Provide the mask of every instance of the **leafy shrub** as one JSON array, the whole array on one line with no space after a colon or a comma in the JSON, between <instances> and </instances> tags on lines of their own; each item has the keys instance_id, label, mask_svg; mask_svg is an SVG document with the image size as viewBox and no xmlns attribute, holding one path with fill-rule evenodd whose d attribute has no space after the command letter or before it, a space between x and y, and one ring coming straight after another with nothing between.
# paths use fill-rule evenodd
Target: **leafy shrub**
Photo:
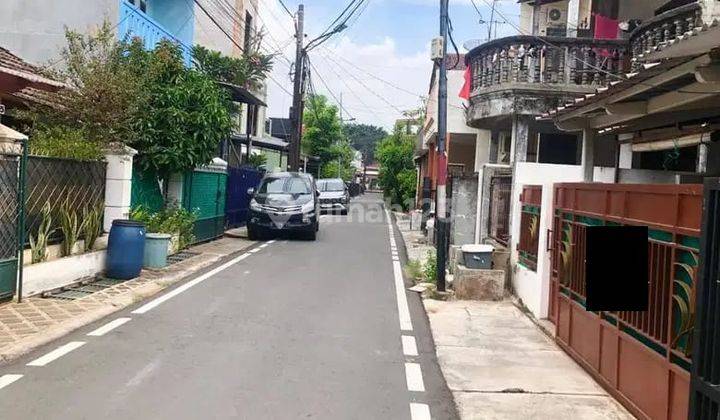
<instances>
[{"instance_id":1,"label":"leafy shrub","mask_svg":"<svg viewBox=\"0 0 720 420\"><path fill-rule=\"evenodd\" d=\"M421 262L417 260L409 260L405 267L405 271L407 276L411 278L415 281L422 279L424 276L424 274Z\"/></svg>"},{"instance_id":2,"label":"leafy shrub","mask_svg":"<svg viewBox=\"0 0 720 420\"><path fill-rule=\"evenodd\" d=\"M103 205L98 205L94 207L85 207L83 210L83 218L82 227L84 242L84 251L88 252L92 250L97 239L101 235L102 231Z\"/></svg>"},{"instance_id":3,"label":"leafy shrub","mask_svg":"<svg viewBox=\"0 0 720 420\"><path fill-rule=\"evenodd\" d=\"M41 211L41 223L38 229L37 235L35 237L31 234L29 238L31 253L31 263L37 263L46 261L47 257L47 248L50 235L56 230L52 228L53 219L52 221L52 213L50 203L46 202Z\"/></svg>"},{"instance_id":4,"label":"leafy shrub","mask_svg":"<svg viewBox=\"0 0 720 420\"><path fill-rule=\"evenodd\" d=\"M63 240L61 244L61 252L63 256L70 256L80 236L84 224L78 216L77 211L70 206L67 201L59 210L60 228L63 235Z\"/></svg>"},{"instance_id":5,"label":"leafy shrub","mask_svg":"<svg viewBox=\"0 0 720 420\"><path fill-rule=\"evenodd\" d=\"M43 127L33 130L29 143L29 151L32 155L73 159L78 160L100 160L104 157L100 144L88 140L86 134L83 130L79 129L62 126L55 126L53 127Z\"/></svg>"},{"instance_id":6,"label":"leafy shrub","mask_svg":"<svg viewBox=\"0 0 720 420\"><path fill-rule=\"evenodd\" d=\"M428 251L427 257L425 263L423 267L423 276L425 280L430 283L436 283L437 279L437 259L435 253L432 251Z\"/></svg>"},{"instance_id":7,"label":"leafy shrub","mask_svg":"<svg viewBox=\"0 0 720 420\"><path fill-rule=\"evenodd\" d=\"M179 235L179 249L185 248L194 241L193 227L197 218L196 214L178 206L170 206L158 212L153 212L142 206L137 206L131 210L130 219L137 221L142 222L146 225L146 230L151 233L163 233L173 235Z\"/></svg>"},{"instance_id":8,"label":"leafy shrub","mask_svg":"<svg viewBox=\"0 0 720 420\"><path fill-rule=\"evenodd\" d=\"M253 166L251 167L259 168L259 167L267 164L267 156L263 154L251 154L248 158L248 165Z\"/></svg>"}]
</instances>

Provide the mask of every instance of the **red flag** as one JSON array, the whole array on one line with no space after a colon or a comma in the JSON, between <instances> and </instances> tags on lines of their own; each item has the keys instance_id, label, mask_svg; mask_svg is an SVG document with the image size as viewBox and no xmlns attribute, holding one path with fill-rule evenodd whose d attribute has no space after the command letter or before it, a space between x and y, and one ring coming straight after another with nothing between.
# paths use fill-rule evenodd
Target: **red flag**
<instances>
[{"instance_id":1,"label":"red flag","mask_svg":"<svg viewBox=\"0 0 720 420\"><path fill-rule=\"evenodd\" d=\"M460 92L459 93L459 97L464 99L469 101L471 89L471 82L472 78L471 69L470 67L467 67L464 74L464 84Z\"/></svg>"}]
</instances>

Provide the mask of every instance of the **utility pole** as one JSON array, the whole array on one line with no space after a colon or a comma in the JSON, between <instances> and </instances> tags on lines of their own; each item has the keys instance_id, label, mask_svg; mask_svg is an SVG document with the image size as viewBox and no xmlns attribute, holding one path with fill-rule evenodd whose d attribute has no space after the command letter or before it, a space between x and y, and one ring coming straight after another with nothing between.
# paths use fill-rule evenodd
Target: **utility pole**
<instances>
[{"instance_id":1,"label":"utility pole","mask_svg":"<svg viewBox=\"0 0 720 420\"><path fill-rule=\"evenodd\" d=\"M446 288L446 272L448 244L448 219L446 197L447 162L446 147L447 115L447 62L446 58L447 52L448 14L448 0L440 0L440 36L442 40L442 52L440 60L438 88L438 142L437 147L438 155L437 159L438 175L436 193L436 214L437 272L437 290L443 292Z\"/></svg>"},{"instance_id":2,"label":"utility pole","mask_svg":"<svg viewBox=\"0 0 720 420\"><path fill-rule=\"evenodd\" d=\"M302 88L304 81L305 68L304 67L304 55L305 53L303 44L304 38L304 4L299 4L297 13L296 30L296 53L293 98L293 104L290 112L291 126L292 132L289 147L289 167L290 171L298 171L300 168L300 150L302 134L302 119L303 107Z\"/></svg>"},{"instance_id":3,"label":"utility pole","mask_svg":"<svg viewBox=\"0 0 720 420\"><path fill-rule=\"evenodd\" d=\"M497 33L497 23L494 19L496 4L497 0L493 0L491 11L490 20L488 26L488 41L492 40L493 38L493 26L495 26L495 36Z\"/></svg>"}]
</instances>

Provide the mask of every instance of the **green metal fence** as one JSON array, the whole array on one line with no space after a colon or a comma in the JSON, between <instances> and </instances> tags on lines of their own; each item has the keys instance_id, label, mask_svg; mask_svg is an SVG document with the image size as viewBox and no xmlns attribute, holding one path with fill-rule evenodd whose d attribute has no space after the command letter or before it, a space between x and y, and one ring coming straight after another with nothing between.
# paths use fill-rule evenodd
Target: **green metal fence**
<instances>
[{"instance_id":1,"label":"green metal fence","mask_svg":"<svg viewBox=\"0 0 720 420\"><path fill-rule=\"evenodd\" d=\"M41 212L45 205L49 204L55 221L59 220L58 213L64 205L81 215L84 208L95 208L104 204L106 171L106 163L101 161L80 161L71 159L36 156L29 156L27 163L26 196L26 221L25 225L26 233L26 239L31 234L36 234L42 219ZM58 242L61 238L61 233L58 228L50 238L51 242Z\"/></svg>"},{"instance_id":2,"label":"green metal fence","mask_svg":"<svg viewBox=\"0 0 720 420\"><path fill-rule=\"evenodd\" d=\"M142 206L153 212L161 211L164 206L164 199L158 183L157 176L155 173L141 170L136 164L133 168L131 194L131 207Z\"/></svg>"},{"instance_id":3,"label":"green metal fence","mask_svg":"<svg viewBox=\"0 0 720 420\"><path fill-rule=\"evenodd\" d=\"M17 269L22 266L22 254L18 252L24 240L24 230L20 227L24 226L24 215L22 203L26 200L23 189L27 159L26 142L9 143L5 142L0 153L0 300L10 299L15 293L18 282L18 275L22 276L22 270Z\"/></svg>"},{"instance_id":4,"label":"green metal fence","mask_svg":"<svg viewBox=\"0 0 720 420\"><path fill-rule=\"evenodd\" d=\"M183 207L196 213L197 217L194 228L195 242L201 242L216 238L223 235L225 223L225 207L227 175L225 168L209 166L185 174L183 186Z\"/></svg>"}]
</instances>

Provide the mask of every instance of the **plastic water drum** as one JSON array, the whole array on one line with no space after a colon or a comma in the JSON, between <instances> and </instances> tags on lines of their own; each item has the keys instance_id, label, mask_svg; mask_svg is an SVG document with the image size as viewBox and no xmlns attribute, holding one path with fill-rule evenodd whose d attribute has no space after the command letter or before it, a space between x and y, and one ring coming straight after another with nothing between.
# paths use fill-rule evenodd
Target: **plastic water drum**
<instances>
[{"instance_id":1,"label":"plastic water drum","mask_svg":"<svg viewBox=\"0 0 720 420\"><path fill-rule=\"evenodd\" d=\"M146 232L144 223L127 220L114 220L110 232L108 242L106 266L106 274L108 278L126 280L138 277L141 271L143 264L145 245L145 236Z\"/></svg>"},{"instance_id":2,"label":"plastic water drum","mask_svg":"<svg viewBox=\"0 0 720 420\"><path fill-rule=\"evenodd\" d=\"M492 254L494 250L494 247L490 245L476 244L471 245L463 245L461 249L463 256L464 264L467 268L474 269L492 269Z\"/></svg>"}]
</instances>

